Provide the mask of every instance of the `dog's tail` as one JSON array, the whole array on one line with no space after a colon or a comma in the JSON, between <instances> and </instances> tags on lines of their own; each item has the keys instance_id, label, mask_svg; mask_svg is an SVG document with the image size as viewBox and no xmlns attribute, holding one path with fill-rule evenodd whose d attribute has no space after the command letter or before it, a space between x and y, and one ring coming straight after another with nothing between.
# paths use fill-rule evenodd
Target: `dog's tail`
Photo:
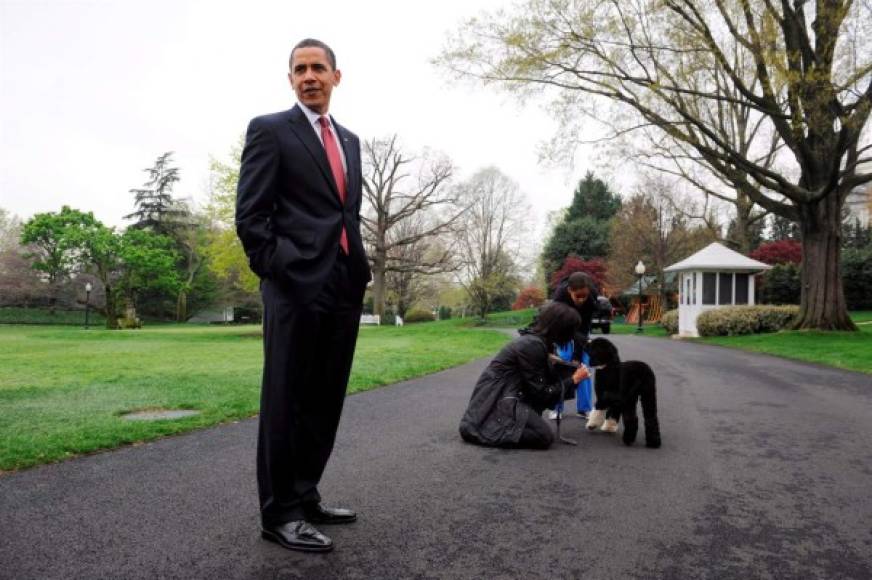
<instances>
[{"instance_id":1,"label":"dog's tail","mask_svg":"<svg viewBox=\"0 0 872 580\"><path fill-rule=\"evenodd\" d=\"M652 380L650 384L650 388L644 388L640 394L645 430L646 446L650 448L659 448L661 445L661 440L657 410L656 389L656 380L652 375Z\"/></svg>"}]
</instances>

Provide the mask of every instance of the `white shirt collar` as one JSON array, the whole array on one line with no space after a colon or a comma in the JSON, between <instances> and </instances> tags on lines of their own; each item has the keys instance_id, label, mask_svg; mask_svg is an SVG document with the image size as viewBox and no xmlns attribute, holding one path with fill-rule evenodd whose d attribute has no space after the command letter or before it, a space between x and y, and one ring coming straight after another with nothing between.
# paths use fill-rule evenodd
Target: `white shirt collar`
<instances>
[{"instance_id":1,"label":"white shirt collar","mask_svg":"<svg viewBox=\"0 0 872 580\"><path fill-rule=\"evenodd\" d=\"M318 130L320 136L320 122L319 120L322 115L312 110L306 106L301 102L298 101L298 104L303 112L306 116L312 125ZM335 128L333 125L332 119L328 112L323 115L327 118L332 130L335 135Z\"/></svg>"}]
</instances>

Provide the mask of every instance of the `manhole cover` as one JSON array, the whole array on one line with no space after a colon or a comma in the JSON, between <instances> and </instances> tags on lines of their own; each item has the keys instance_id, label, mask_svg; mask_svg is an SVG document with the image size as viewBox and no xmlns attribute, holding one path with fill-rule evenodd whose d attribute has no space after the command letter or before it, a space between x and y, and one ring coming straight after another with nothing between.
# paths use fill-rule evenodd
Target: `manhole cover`
<instances>
[{"instance_id":1,"label":"manhole cover","mask_svg":"<svg viewBox=\"0 0 872 580\"><path fill-rule=\"evenodd\" d=\"M138 411L129 413L122 415L122 418L133 421L145 421L166 420L177 419L197 415L201 412L194 410L150 410L146 411Z\"/></svg>"}]
</instances>

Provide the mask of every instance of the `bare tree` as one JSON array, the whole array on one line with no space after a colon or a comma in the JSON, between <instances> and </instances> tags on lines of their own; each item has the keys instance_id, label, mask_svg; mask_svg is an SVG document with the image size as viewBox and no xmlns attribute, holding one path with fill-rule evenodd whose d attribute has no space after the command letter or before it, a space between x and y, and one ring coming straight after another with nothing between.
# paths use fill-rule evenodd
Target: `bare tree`
<instances>
[{"instance_id":1,"label":"bare tree","mask_svg":"<svg viewBox=\"0 0 872 580\"><path fill-rule=\"evenodd\" d=\"M22 221L16 216L10 215L7 210L0 208L0 306L26 306L40 302L46 295L46 284L32 267L27 257L28 250L20 244Z\"/></svg>"},{"instance_id":2,"label":"bare tree","mask_svg":"<svg viewBox=\"0 0 872 580\"><path fill-rule=\"evenodd\" d=\"M711 220L688 219L686 211L677 210L672 186L661 177L646 176L638 191L626 202L612 221L608 262L608 276L610 285L621 289L630 287L635 280L634 267L638 260L642 260L646 265L648 272L655 276L659 291L665 298L668 289L665 282L665 268L716 240L720 228Z\"/></svg>"},{"instance_id":3,"label":"bare tree","mask_svg":"<svg viewBox=\"0 0 872 580\"><path fill-rule=\"evenodd\" d=\"M872 172L861 167L870 152L867 124L872 107L872 4L849 0L820 1L678 0L530 0L514 15L503 13L470 21L458 33L440 61L454 72L501 84L512 90L543 86L556 91L558 108L569 118L582 111L593 114L598 96L681 143L723 180L767 211L799 222L803 241L802 303L797 328L856 329L847 314L840 274L840 217L845 198L854 187L872 180ZM725 139L718 125L722 109L733 106L748 109L752 126L759 123L761 135L774 134L784 145L779 168L766 163L760 150L743 151L740 142Z\"/></svg>"},{"instance_id":4,"label":"bare tree","mask_svg":"<svg viewBox=\"0 0 872 580\"><path fill-rule=\"evenodd\" d=\"M448 186L454 170L450 161L443 156L423 154L419 157L410 156L401 151L395 135L388 138L365 141L363 149L365 172L363 188L367 206L362 216L365 240L369 247L369 254L373 275L373 295L374 313L384 315L387 274L392 272L425 275L443 272L454 268L451 251L429 252L427 247L452 229L463 212L452 195Z\"/></svg>"},{"instance_id":5,"label":"bare tree","mask_svg":"<svg viewBox=\"0 0 872 580\"><path fill-rule=\"evenodd\" d=\"M385 302L392 304L396 313L403 317L411 306L427 295L431 294L431 285L427 282L436 275L456 270L460 264L454 257L454 241L448 236L435 236L425 237L418 235L429 228L426 215L419 213L397 223L390 235L400 239L414 240L409 243L393 245L388 255L387 262L389 266L385 280Z\"/></svg>"},{"instance_id":6,"label":"bare tree","mask_svg":"<svg viewBox=\"0 0 872 580\"><path fill-rule=\"evenodd\" d=\"M459 273L459 280L469 296L470 300L480 317L484 318L498 296L513 292L518 282L516 259L523 253L529 208L518 184L492 166L480 171L467 181L459 186L459 195L468 209L463 215L457 234L459 257L463 263Z\"/></svg>"}]
</instances>

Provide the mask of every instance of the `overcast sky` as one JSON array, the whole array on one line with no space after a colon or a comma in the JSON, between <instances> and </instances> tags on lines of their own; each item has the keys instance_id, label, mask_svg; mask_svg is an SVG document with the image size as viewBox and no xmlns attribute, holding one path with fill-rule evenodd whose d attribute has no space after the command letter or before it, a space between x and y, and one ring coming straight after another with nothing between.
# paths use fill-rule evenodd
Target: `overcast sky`
<instances>
[{"instance_id":1,"label":"overcast sky","mask_svg":"<svg viewBox=\"0 0 872 580\"><path fill-rule=\"evenodd\" d=\"M334 46L344 79L333 95L331 114L364 139L396 133L410 150L428 147L442 151L455 161L462 179L481 167L493 164L519 182L534 208L539 228L549 211L568 205L574 183L589 168L585 149L578 152L574 169L543 165L537 157L537 145L554 134L556 126L541 107L516 103L510 96L450 79L429 63L443 47L447 33L464 19L510 3L497 0L295 2L291 1L124 1L0 0L0 206L25 219L37 211L57 211L64 204L93 212L107 224L123 225L122 216L133 208L130 188L141 186L145 169L162 151L173 150L182 176L176 195L205 201L209 156L225 157L251 117L288 108L295 102L286 77L288 51L297 40L311 35Z\"/></svg>"}]
</instances>

